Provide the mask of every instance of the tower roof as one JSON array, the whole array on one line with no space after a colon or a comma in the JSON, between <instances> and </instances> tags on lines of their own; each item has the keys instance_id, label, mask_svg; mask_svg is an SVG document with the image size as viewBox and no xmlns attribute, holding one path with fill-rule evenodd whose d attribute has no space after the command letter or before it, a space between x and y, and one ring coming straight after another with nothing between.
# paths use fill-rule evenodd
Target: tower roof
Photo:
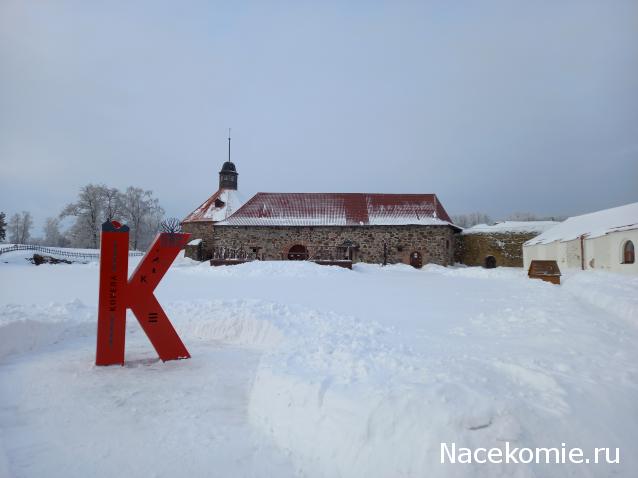
<instances>
[{"instance_id":1,"label":"tower roof","mask_svg":"<svg viewBox=\"0 0 638 478\"><path fill-rule=\"evenodd\" d=\"M220 170L221 173L232 172L236 173L236 167L233 162L229 161L227 161L223 163L221 171Z\"/></svg>"}]
</instances>

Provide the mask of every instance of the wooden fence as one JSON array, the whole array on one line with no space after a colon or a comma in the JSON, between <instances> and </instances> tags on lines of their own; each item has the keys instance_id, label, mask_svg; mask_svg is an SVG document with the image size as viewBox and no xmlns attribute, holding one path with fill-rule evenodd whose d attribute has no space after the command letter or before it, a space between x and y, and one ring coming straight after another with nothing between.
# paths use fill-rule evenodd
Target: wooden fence
<instances>
[{"instance_id":1,"label":"wooden fence","mask_svg":"<svg viewBox=\"0 0 638 478\"><path fill-rule=\"evenodd\" d=\"M89 252L75 252L42 246L36 245L15 244L4 248L0 246L0 255L14 251L23 251L23 250L39 252L52 255L60 256L83 259L98 259L100 255L98 252L93 253ZM145 253L138 251L129 251L129 256L141 256Z\"/></svg>"}]
</instances>

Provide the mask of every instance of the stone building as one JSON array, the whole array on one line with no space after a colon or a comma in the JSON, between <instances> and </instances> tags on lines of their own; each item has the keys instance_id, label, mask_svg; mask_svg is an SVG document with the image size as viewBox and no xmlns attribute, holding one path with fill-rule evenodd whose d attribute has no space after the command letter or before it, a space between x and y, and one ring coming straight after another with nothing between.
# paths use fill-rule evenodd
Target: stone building
<instances>
[{"instance_id":1,"label":"stone building","mask_svg":"<svg viewBox=\"0 0 638 478\"><path fill-rule=\"evenodd\" d=\"M187 248L187 256L200 260L231 256L239 251L245 255L265 260L351 260L355 262L384 263L404 263L419 267L426 263L448 265L454 262L455 235L461 230L451 220L435 194L304 193L258 193L240 207L241 201L237 193L237 172L233 163L228 162L222 167L218 191L183 220L183 230L193 234L193 240Z\"/></svg>"},{"instance_id":2,"label":"stone building","mask_svg":"<svg viewBox=\"0 0 638 478\"><path fill-rule=\"evenodd\" d=\"M456 238L455 261L471 266L481 266L490 268L499 266L516 267L523 267L523 244L559 223L552 221L506 221L492 225L480 224L464 230Z\"/></svg>"},{"instance_id":3,"label":"stone building","mask_svg":"<svg viewBox=\"0 0 638 478\"><path fill-rule=\"evenodd\" d=\"M266 260L317 259L332 260L349 259L354 262L387 263L407 263L417 267L430 262L445 265L452 264L454 249L454 234L459 230L452 222L435 195L431 194L306 193L258 193L234 214L217 224L213 236L213 252L228 248L249 250Z\"/></svg>"}]
</instances>

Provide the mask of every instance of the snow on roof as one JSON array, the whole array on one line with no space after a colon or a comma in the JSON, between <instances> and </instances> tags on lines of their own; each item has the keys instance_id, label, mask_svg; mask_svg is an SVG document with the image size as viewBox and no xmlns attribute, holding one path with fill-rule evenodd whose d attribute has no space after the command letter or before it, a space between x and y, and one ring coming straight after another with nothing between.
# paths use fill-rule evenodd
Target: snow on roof
<instances>
[{"instance_id":1,"label":"snow on roof","mask_svg":"<svg viewBox=\"0 0 638 478\"><path fill-rule=\"evenodd\" d=\"M191 246L197 246L201 244L202 243L202 239L200 238L196 239L194 239L187 243L189 244L186 245Z\"/></svg>"},{"instance_id":2,"label":"snow on roof","mask_svg":"<svg viewBox=\"0 0 638 478\"><path fill-rule=\"evenodd\" d=\"M539 234L559 224L559 222L553 221L504 221L491 225L483 224L479 224L463 230L462 234L479 234L502 233L534 233Z\"/></svg>"},{"instance_id":3,"label":"snow on roof","mask_svg":"<svg viewBox=\"0 0 638 478\"><path fill-rule=\"evenodd\" d=\"M638 229L638 202L618 207L595 212L579 216L572 217L525 243L525 245L545 244L558 241L563 242L572 240L582 236L589 238L599 237L612 232L622 231L634 229Z\"/></svg>"},{"instance_id":4,"label":"snow on roof","mask_svg":"<svg viewBox=\"0 0 638 478\"><path fill-rule=\"evenodd\" d=\"M216 222L225 220L242 206L244 202L237 190L219 189L208 199L201 205L187 216L182 222L207 222L209 221Z\"/></svg>"},{"instance_id":5,"label":"snow on roof","mask_svg":"<svg viewBox=\"0 0 638 478\"><path fill-rule=\"evenodd\" d=\"M218 225L241 226L316 226L377 225L454 225L435 194L378 194L356 193L257 193L235 213Z\"/></svg>"}]
</instances>

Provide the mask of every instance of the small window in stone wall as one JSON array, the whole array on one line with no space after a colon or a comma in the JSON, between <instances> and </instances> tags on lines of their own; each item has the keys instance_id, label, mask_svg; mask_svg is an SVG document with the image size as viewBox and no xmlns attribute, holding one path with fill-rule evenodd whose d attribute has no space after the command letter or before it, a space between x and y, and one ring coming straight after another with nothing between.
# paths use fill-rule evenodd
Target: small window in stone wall
<instances>
[{"instance_id":1,"label":"small window in stone wall","mask_svg":"<svg viewBox=\"0 0 638 478\"><path fill-rule=\"evenodd\" d=\"M449 250L450 248L450 240L448 239L446 239L446 249Z\"/></svg>"},{"instance_id":2,"label":"small window in stone wall","mask_svg":"<svg viewBox=\"0 0 638 478\"><path fill-rule=\"evenodd\" d=\"M635 252L634 245L632 241L626 241L623 247L623 263L626 264L633 264L635 261Z\"/></svg>"}]
</instances>

